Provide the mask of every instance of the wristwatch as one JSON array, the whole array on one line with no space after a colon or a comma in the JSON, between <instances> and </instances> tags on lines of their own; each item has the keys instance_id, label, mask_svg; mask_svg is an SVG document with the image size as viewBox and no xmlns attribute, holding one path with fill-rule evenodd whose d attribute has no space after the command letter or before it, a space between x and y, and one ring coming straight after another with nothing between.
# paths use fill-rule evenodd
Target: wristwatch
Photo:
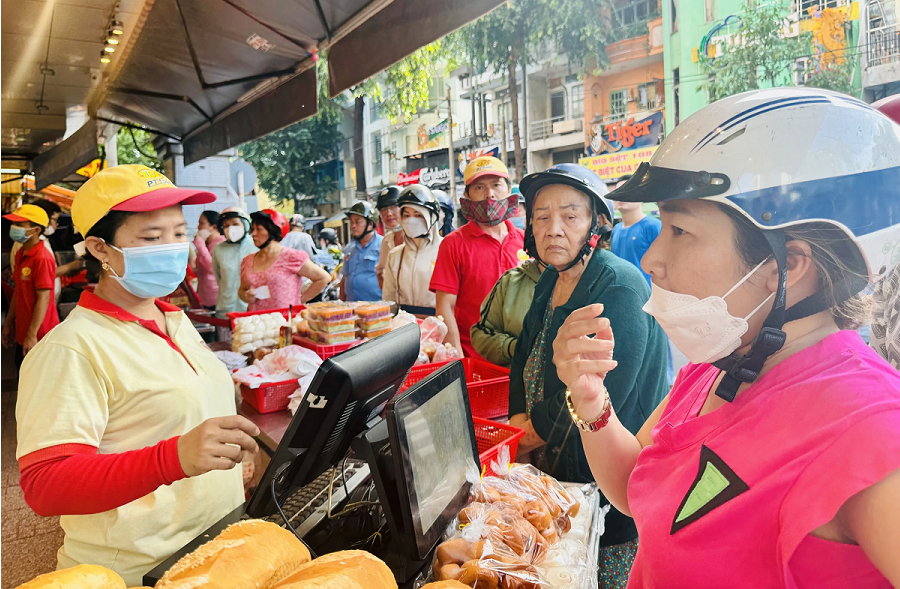
<instances>
[{"instance_id":1,"label":"wristwatch","mask_svg":"<svg viewBox=\"0 0 900 589\"><path fill-rule=\"evenodd\" d=\"M604 391L605 399L603 408L599 417L591 422L584 421L576 412L571 399L571 392L567 389L565 395L567 408L573 421L582 431L589 432L595 432L601 429L607 425L612 412L612 408L610 398L608 392L604 386Z\"/></svg>"}]
</instances>

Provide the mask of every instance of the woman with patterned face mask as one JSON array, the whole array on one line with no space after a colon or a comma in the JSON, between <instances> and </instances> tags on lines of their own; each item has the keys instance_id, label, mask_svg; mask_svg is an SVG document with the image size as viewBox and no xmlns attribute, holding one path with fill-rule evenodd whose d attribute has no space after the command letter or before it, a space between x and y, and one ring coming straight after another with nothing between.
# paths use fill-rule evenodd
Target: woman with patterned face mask
<instances>
[{"instance_id":1,"label":"woman with patterned face mask","mask_svg":"<svg viewBox=\"0 0 900 589\"><path fill-rule=\"evenodd\" d=\"M442 239L439 233L438 221L440 214L440 203L427 187L420 185L412 185L401 191L397 202L400 212L400 223L404 236L404 243L392 249L388 255L384 276L384 286L383 295L385 299L396 302L412 313L433 314L435 305L435 294L429 290L429 286Z\"/></svg>"},{"instance_id":2,"label":"woman with patterned face mask","mask_svg":"<svg viewBox=\"0 0 900 589\"><path fill-rule=\"evenodd\" d=\"M95 291L83 293L77 308L29 352L22 366L16 412L18 432L17 456L25 499L40 516L59 515L66 541L58 554L59 568L85 564L102 565L120 574L129 586L141 585L141 576L243 502L241 461L244 452L255 452L258 428L236 413L233 384L227 369L206 346L189 319L178 308L157 299L174 291L185 277L189 247L182 205L211 203L216 197L208 192L177 188L162 174L141 165L122 165L101 171L78 190L72 206L73 224L85 238L87 263L101 275Z\"/></svg>"},{"instance_id":3,"label":"woman with patterned face mask","mask_svg":"<svg viewBox=\"0 0 900 589\"><path fill-rule=\"evenodd\" d=\"M662 230L641 261L652 278L652 295L643 309L662 325L673 344L689 358L669 393L636 435L622 425L610 378L620 369L621 330L599 315L611 305L593 305L571 313L553 345L558 373L567 388L568 409L600 488L616 508L634 518L641 539L629 587L724 587L850 587L866 589L900 586L900 374L865 344L855 329L866 315L861 295L885 252L866 247L896 233L900 219L900 127L870 106L846 95L808 88L779 88L743 93L717 101L685 120L615 194L617 202L659 202Z\"/></svg>"}]
</instances>

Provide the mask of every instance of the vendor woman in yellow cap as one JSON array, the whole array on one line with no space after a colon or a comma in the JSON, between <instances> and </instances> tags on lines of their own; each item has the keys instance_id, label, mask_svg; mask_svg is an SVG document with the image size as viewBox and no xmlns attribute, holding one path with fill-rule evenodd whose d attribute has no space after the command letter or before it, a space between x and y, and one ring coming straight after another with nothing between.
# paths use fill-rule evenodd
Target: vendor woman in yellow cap
<instances>
[{"instance_id":1,"label":"vendor woman in yellow cap","mask_svg":"<svg viewBox=\"0 0 900 589\"><path fill-rule=\"evenodd\" d=\"M257 427L236 413L233 384L226 368L206 346L181 309L157 300L175 290L185 276L189 247L182 204L207 204L215 199L213 193L176 188L165 176L142 165L123 165L101 171L78 190L72 206L73 224L85 238L86 260L101 276L95 293L84 292L76 309L28 354L22 366L16 411L20 483L27 502L40 516L60 515L66 539L58 554L58 568L84 563L102 565L119 573L129 586L141 586L141 576L242 503L241 451L256 452Z\"/></svg>"},{"instance_id":2,"label":"vendor woman in yellow cap","mask_svg":"<svg viewBox=\"0 0 900 589\"><path fill-rule=\"evenodd\" d=\"M56 262L51 252L45 247L35 247L41 244L41 236L50 223L49 216L42 208L32 204L25 204L4 218L12 222L9 235L13 241L21 245L15 256L13 277L15 284L14 296L7 314L2 333L3 345L16 345L15 360L17 366L22 363L22 358L52 329L60 322L53 295L56 278Z\"/></svg>"}]
</instances>

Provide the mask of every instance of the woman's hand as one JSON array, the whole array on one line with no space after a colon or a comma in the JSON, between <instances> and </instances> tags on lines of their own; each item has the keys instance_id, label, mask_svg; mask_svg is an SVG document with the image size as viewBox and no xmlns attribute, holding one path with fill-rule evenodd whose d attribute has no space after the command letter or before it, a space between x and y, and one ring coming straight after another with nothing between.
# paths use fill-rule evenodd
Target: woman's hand
<instances>
[{"instance_id":1,"label":"woman's hand","mask_svg":"<svg viewBox=\"0 0 900 589\"><path fill-rule=\"evenodd\" d=\"M610 324L608 319L599 317L603 310L603 304L595 304L575 311L566 320L559 330L553 345L553 356L559 378L566 385L572 396L573 403L579 414L585 419L593 418L601 413L605 399L603 381L607 373L618 364L613 359L614 339Z\"/></svg>"},{"instance_id":2,"label":"woman's hand","mask_svg":"<svg viewBox=\"0 0 900 589\"><path fill-rule=\"evenodd\" d=\"M255 302L256 298L254 290L248 285L242 284L239 290L239 298L245 302L251 304Z\"/></svg>"},{"instance_id":3,"label":"woman's hand","mask_svg":"<svg viewBox=\"0 0 900 589\"><path fill-rule=\"evenodd\" d=\"M242 461L242 451L253 453L258 452L258 447L252 436L260 435L258 427L244 417L236 415L209 419L179 438L177 445L179 461L184 472L189 477L201 475L213 470L229 470Z\"/></svg>"}]
</instances>

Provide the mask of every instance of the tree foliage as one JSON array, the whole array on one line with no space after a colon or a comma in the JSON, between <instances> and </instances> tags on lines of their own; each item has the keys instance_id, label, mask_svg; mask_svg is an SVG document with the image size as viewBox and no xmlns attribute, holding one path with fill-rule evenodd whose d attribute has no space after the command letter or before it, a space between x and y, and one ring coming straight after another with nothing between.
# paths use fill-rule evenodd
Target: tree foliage
<instances>
[{"instance_id":1,"label":"tree foliage","mask_svg":"<svg viewBox=\"0 0 900 589\"><path fill-rule=\"evenodd\" d=\"M794 71L798 57L812 57L813 71L807 77L805 85L845 92L852 92L852 68L847 60L821 67L816 63L812 33L804 32L788 37L792 21L785 15L791 13L787 3L775 2L746 10L740 14L740 23L731 42L725 46L724 53L711 58L703 54L699 55L702 68L709 76L709 81L697 90L708 90L710 102L738 93L763 87L795 86Z\"/></svg>"},{"instance_id":2,"label":"tree foliage","mask_svg":"<svg viewBox=\"0 0 900 589\"><path fill-rule=\"evenodd\" d=\"M338 156L339 143L343 140L339 127L343 115L341 106L326 97L327 82L323 84L320 78L318 102L318 113L312 117L244 144L241 148L242 156L252 164L257 173L259 186L277 202L294 201L297 195L314 196L319 202L337 189L337 179L322 174L323 166ZM320 77L327 66L324 59L320 59L317 72Z\"/></svg>"},{"instance_id":3,"label":"tree foliage","mask_svg":"<svg viewBox=\"0 0 900 589\"><path fill-rule=\"evenodd\" d=\"M116 135L116 152L118 164L140 164L162 172L162 164L152 143L153 133L139 129L132 129L124 126L119 128Z\"/></svg>"},{"instance_id":4,"label":"tree foliage","mask_svg":"<svg viewBox=\"0 0 900 589\"><path fill-rule=\"evenodd\" d=\"M608 16L609 6L595 0L511 0L498 9L463 28L458 34L458 42L465 60L477 70L504 73L508 81L511 103L515 156L516 179L520 180L523 173L521 139L518 127L518 106L516 96L516 69L520 63L524 65L535 62L543 51L551 49L557 54L567 55L571 69L581 72L598 70L606 64L605 45L609 41L612 27Z\"/></svg>"}]
</instances>

